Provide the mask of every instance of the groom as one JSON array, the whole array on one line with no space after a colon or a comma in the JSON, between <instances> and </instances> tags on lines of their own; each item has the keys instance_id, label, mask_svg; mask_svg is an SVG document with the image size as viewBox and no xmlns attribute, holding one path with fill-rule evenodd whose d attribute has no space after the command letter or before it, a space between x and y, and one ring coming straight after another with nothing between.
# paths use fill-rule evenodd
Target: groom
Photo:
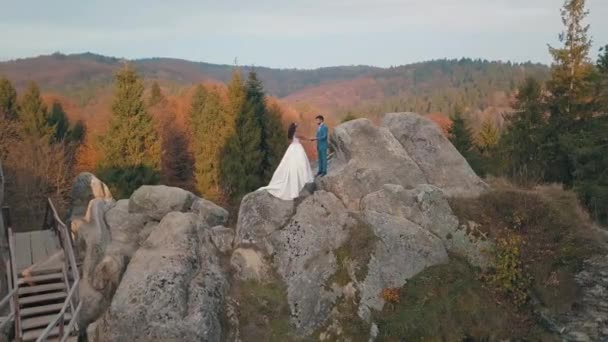
<instances>
[{"instance_id":1,"label":"groom","mask_svg":"<svg viewBox=\"0 0 608 342\"><path fill-rule=\"evenodd\" d=\"M318 165L318 172L315 177L325 176L327 173L327 161L328 139L328 129L324 122L324 118L321 114L316 117L316 121L319 127L316 134L316 138L309 139L312 141L317 141Z\"/></svg>"}]
</instances>

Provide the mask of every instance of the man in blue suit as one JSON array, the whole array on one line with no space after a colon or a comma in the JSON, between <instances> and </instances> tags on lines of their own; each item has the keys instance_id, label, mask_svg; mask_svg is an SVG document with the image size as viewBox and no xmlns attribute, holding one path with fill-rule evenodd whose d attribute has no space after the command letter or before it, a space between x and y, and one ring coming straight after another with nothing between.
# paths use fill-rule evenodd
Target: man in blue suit
<instances>
[{"instance_id":1,"label":"man in blue suit","mask_svg":"<svg viewBox=\"0 0 608 342\"><path fill-rule=\"evenodd\" d=\"M318 172L315 177L325 176L327 173L327 162L328 140L328 129L324 122L324 118L321 114L316 117L316 121L319 127L316 134L316 138L311 139L311 141L317 141L318 163Z\"/></svg>"}]
</instances>

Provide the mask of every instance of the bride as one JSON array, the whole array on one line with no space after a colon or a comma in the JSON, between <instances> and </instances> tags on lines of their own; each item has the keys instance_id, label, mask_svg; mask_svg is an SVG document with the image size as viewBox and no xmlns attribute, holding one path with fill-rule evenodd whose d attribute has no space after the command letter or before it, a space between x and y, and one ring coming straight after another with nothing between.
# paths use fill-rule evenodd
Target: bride
<instances>
[{"instance_id":1,"label":"bride","mask_svg":"<svg viewBox=\"0 0 608 342\"><path fill-rule=\"evenodd\" d=\"M291 143L286 151L284 156L277 168L268 186L258 189L267 191L272 195L283 200L292 200L298 197L301 191L307 183L311 183L314 179L308 158L305 151L298 138L295 134L297 129L297 123L292 123L288 129L288 137Z\"/></svg>"}]
</instances>

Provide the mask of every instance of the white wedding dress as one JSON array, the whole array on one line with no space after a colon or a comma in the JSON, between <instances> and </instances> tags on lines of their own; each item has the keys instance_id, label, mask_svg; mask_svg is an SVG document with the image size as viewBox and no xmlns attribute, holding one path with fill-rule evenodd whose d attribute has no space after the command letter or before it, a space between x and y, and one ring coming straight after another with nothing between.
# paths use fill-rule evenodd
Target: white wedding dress
<instances>
[{"instance_id":1,"label":"white wedding dress","mask_svg":"<svg viewBox=\"0 0 608 342\"><path fill-rule=\"evenodd\" d=\"M304 149L298 139L294 137L283 158L277 168L268 186L258 189L267 191L272 195L283 200L292 200L298 197L301 191L307 183L312 183L314 179L308 158Z\"/></svg>"}]
</instances>

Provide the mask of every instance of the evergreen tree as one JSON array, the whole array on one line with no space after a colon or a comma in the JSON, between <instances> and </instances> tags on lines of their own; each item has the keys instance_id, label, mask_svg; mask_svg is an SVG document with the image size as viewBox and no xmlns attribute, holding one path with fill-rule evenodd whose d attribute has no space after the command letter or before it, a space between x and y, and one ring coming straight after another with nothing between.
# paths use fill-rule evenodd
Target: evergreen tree
<instances>
[{"instance_id":1,"label":"evergreen tree","mask_svg":"<svg viewBox=\"0 0 608 342\"><path fill-rule=\"evenodd\" d=\"M597 71L596 86L596 98L597 110L601 113L608 114L608 45L600 49L600 54L597 61L596 67Z\"/></svg>"},{"instance_id":2,"label":"evergreen tree","mask_svg":"<svg viewBox=\"0 0 608 342\"><path fill-rule=\"evenodd\" d=\"M112 115L108 132L99 139L99 147L104 157L99 166L103 174L109 177L105 180L113 185L122 187L117 191L124 195L128 195L138 187L144 184L158 181L158 172L160 161L161 149L158 137L152 118L147 111L143 99L144 85L135 71L127 65L115 75L115 97L112 106Z\"/></svg>"},{"instance_id":3,"label":"evergreen tree","mask_svg":"<svg viewBox=\"0 0 608 342\"><path fill-rule=\"evenodd\" d=\"M544 116L545 110L541 85L535 78L529 78L519 87L514 105L515 112L507 118L507 127L504 135L501 140L501 144L504 154L507 158L507 165L508 171L511 177L520 182L527 183L531 182L535 183L542 179L544 166L541 153L541 147L545 126L545 120Z\"/></svg>"},{"instance_id":4,"label":"evergreen tree","mask_svg":"<svg viewBox=\"0 0 608 342\"><path fill-rule=\"evenodd\" d=\"M562 21L566 30L560 34L559 39L564 46L560 48L549 47L550 52L554 60L552 67L551 79L548 83L548 89L551 95L550 102L551 118L567 125L574 120L590 116L589 108L590 102L589 97L591 84L590 79L592 68L589 57L589 53L591 45L591 40L588 36L589 25L583 24L588 12L585 6L585 0L566 0L562 10Z\"/></svg>"},{"instance_id":5,"label":"evergreen tree","mask_svg":"<svg viewBox=\"0 0 608 342\"><path fill-rule=\"evenodd\" d=\"M500 138L500 132L494 123L490 120L485 120L482 124L481 128L478 133L476 137L476 147L478 148L482 155L487 156L494 154L496 148L499 142Z\"/></svg>"},{"instance_id":6,"label":"evergreen tree","mask_svg":"<svg viewBox=\"0 0 608 342\"><path fill-rule=\"evenodd\" d=\"M161 103L166 100L165 99L158 82L155 81L152 85L150 96L148 100L148 105L151 107L155 106L160 103Z\"/></svg>"},{"instance_id":7,"label":"evergreen tree","mask_svg":"<svg viewBox=\"0 0 608 342\"><path fill-rule=\"evenodd\" d=\"M559 37L563 44L562 48L549 47L554 60L552 68L551 79L548 83L549 98L548 105L550 115L549 124L545 127L543 149L542 154L546 164L545 181L559 182L572 186L574 167L569 155L571 147L565 137L571 133L577 131L583 124L581 120L589 119L592 115L593 105L592 96L592 68L588 56L591 44L588 34L589 26L584 24L584 20L588 13L585 7L585 0L566 0L562 10L562 20L566 30Z\"/></svg>"},{"instance_id":8,"label":"evergreen tree","mask_svg":"<svg viewBox=\"0 0 608 342\"><path fill-rule=\"evenodd\" d=\"M463 116L460 108L456 108L455 112L451 118L452 124L448 131L449 139L456 148L462 155L466 157L472 149L473 145L472 133L470 129L467 125Z\"/></svg>"},{"instance_id":9,"label":"evergreen tree","mask_svg":"<svg viewBox=\"0 0 608 342\"><path fill-rule=\"evenodd\" d=\"M266 118L263 125L267 142L268 150L266 151L267 165L268 165L264 173L264 183L268 183L281 160L286 150L288 142L287 133L282 121L282 111L278 104L274 103L267 106Z\"/></svg>"},{"instance_id":10,"label":"evergreen tree","mask_svg":"<svg viewBox=\"0 0 608 342\"><path fill-rule=\"evenodd\" d=\"M473 135L471 130L468 126L463 116L461 109L457 106L454 113L451 118L452 124L448 130L449 139L455 147L468 162L475 172L481 175L485 174L480 157L474 149L473 139Z\"/></svg>"},{"instance_id":11,"label":"evergreen tree","mask_svg":"<svg viewBox=\"0 0 608 342\"><path fill-rule=\"evenodd\" d=\"M195 177L197 190L207 198L214 201L218 201L222 199L222 193L220 185L220 158L226 137L227 111L216 89L208 91L200 84L196 90L192 100L190 115L191 124L193 132L193 143L195 166Z\"/></svg>"},{"instance_id":12,"label":"evergreen tree","mask_svg":"<svg viewBox=\"0 0 608 342\"><path fill-rule=\"evenodd\" d=\"M17 93L15 89L9 80L5 78L0 78L0 117L9 120L13 120L17 118Z\"/></svg>"},{"instance_id":13,"label":"evergreen tree","mask_svg":"<svg viewBox=\"0 0 608 342\"><path fill-rule=\"evenodd\" d=\"M52 139L55 133L55 127L50 123L47 109L42 100L38 86L34 82L30 82L24 94L19 106L19 119L22 131L26 137L31 137L37 139Z\"/></svg>"},{"instance_id":14,"label":"evergreen tree","mask_svg":"<svg viewBox=\"0 0 608 342\"><path fill-rule=\"evenodd\" d=\"M57 142L63 141L67 137L68 137L70 132L69 127L69 122L63 109L62 105L58 102L54 102L51 107L50 115L49 119L49 123L55 127L54 141Z\"/></svg>"}]
</instances>

